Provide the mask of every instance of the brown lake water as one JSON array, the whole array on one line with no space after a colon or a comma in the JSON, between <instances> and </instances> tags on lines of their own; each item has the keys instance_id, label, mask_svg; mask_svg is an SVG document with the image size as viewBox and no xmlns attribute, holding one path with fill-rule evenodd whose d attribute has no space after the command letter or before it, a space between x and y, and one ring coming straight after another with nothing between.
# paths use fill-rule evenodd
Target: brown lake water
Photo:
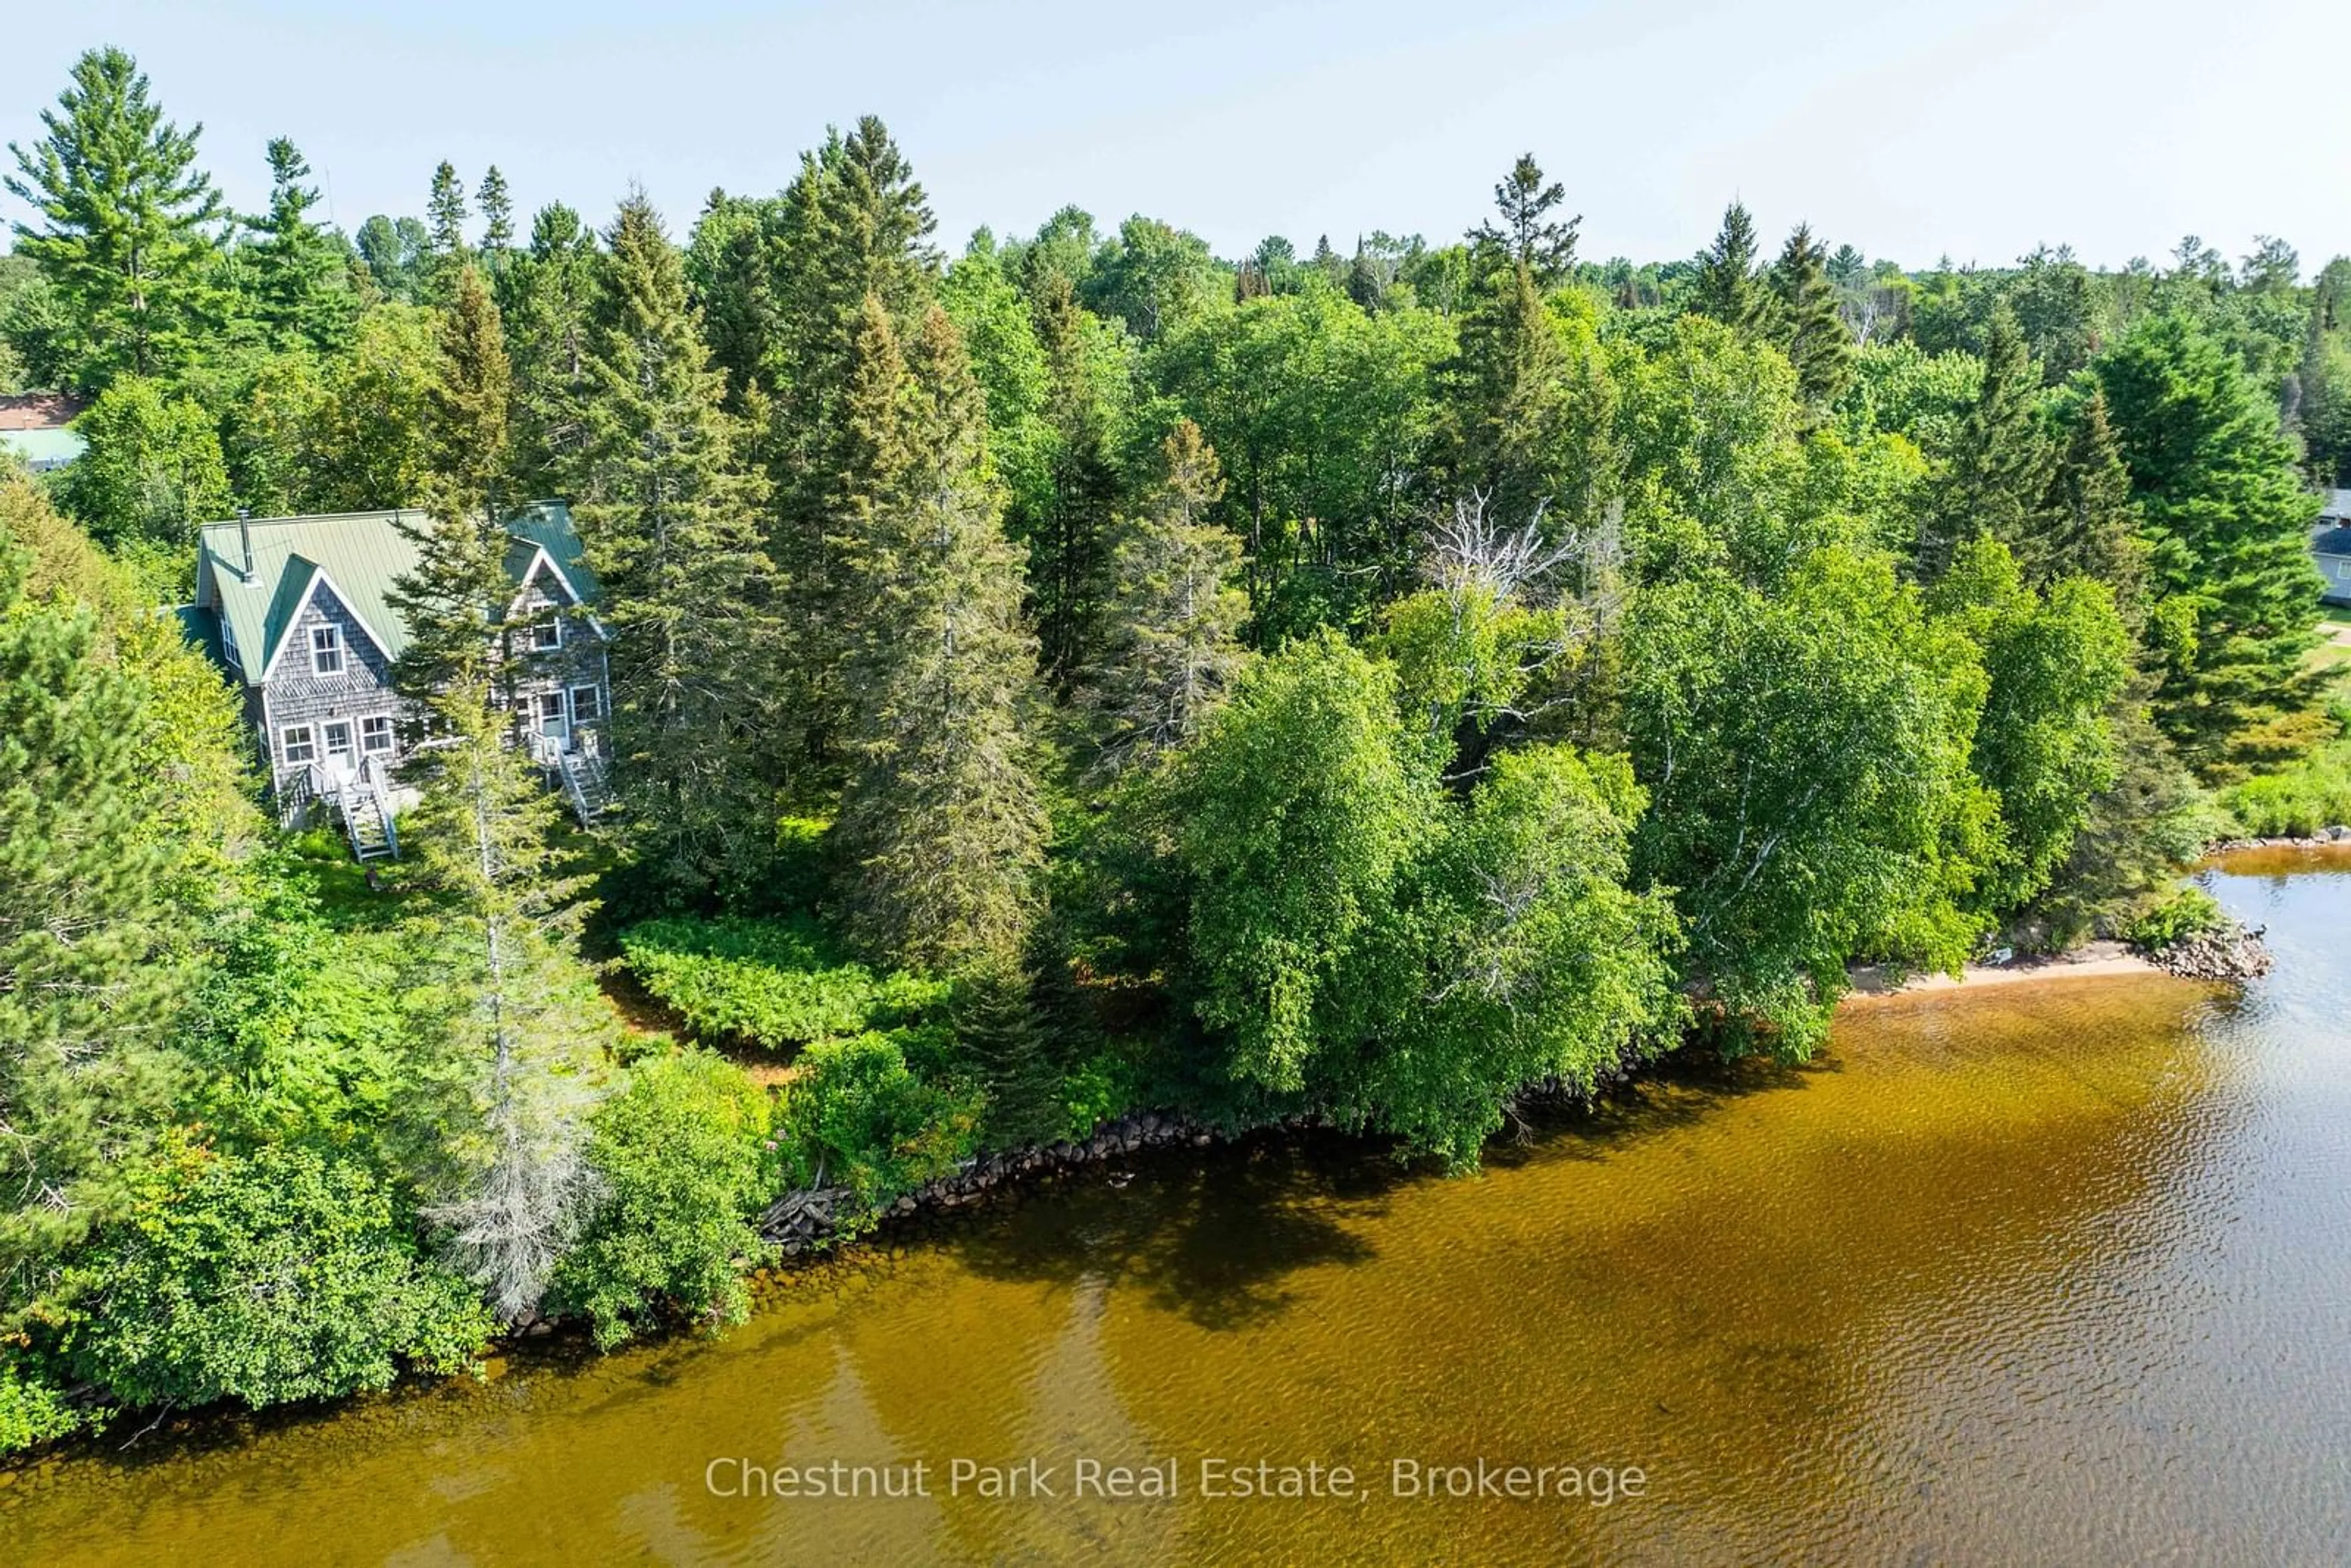
<instances>
[{"instance_id":1,"label":"brown lake water","mask_svg":"<svg viewBox=\"0 0 2351 1568\"><path fill-rule=\"evenodd\" d=\"M722 1341L675 1340L611 1357L520 1357L493 1383L413 1391L332 1413L209 1422L18 1472L0 1491L0 1561L46 1564L1389 1563L2351 1563L2351 857L2236 862L2210 883L2233 911L2268 925L2278 967L2240 995L2154 976L2045 981L1849 1005L1818 1063L1673 1076L1499 1148L1475 1179L1405 1176L1361 1145L1315 1138L1135 1162L1130 1183L1059 1186L772 1295L754 1322ZM1645 1472L1639 1497L1393 1496L1395 1461L1454 1468L1485 1459L1497 1490L1510 1465ZM741 1498L738 1464L813 1466L926 1464L929 1498ZM1361 1497L1207 1497L1202 1464L1349 1467ZM1175 1466L1173 1499L1073 1496L1078 1460ZM948 1496L956 1459L998 1467L1035 1459L1054 1497Z\"/></svg>"}]
</instances>

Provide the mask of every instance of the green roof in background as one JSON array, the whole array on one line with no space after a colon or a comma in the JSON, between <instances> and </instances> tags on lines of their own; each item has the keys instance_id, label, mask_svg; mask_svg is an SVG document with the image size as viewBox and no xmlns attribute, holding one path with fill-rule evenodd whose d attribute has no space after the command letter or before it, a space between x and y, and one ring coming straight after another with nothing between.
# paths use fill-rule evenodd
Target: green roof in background
<instances>
[{"instance_id":1,"label":"green roof in background","mask_svg":"<svg viewBox=\"0 0 2351 1568\"><path fill-rule=\"evenodd\" d=\"M87 443L79 434L66 428L0 431L0 447L13 451L36 471L62 465L78 458L87 450Z\"/></svg>"},{"instance_id":2,"label":"green roof in background","mask_svg":"<svg viewBox=\"0 0 2351 1568\"><path fill-rule=\"evenodd\" d=\"M197 607L215 612L228 642L238 649L245 680L256 685L321 574L396 660L409 643L408 627L391 601L396 581L413 570L421 556L418 543L402 528L424 528L426 514L413 510L209 523L200 530ZM562 503L536 503L509 522L519 547L508 552L508 570L518 577L543 547L584 598L592 600L596 591L580 559L580 543ZM245 538L251 539L251 571L245 571Z\"/></svg>"}]
</instances>

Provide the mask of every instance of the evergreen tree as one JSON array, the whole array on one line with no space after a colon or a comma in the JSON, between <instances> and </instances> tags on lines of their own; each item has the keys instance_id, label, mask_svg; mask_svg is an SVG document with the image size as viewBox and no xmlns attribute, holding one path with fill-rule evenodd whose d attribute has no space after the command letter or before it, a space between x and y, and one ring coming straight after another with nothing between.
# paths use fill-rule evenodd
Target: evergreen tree
<instances>
[{"instance_id":1,"label":"evergreen tree","mask_svg":"<svg viewBox=\"0 0 2351 1568\"><path fill-rule=\"evenodd\" d=\"M2150 637L2164 662L2154 716L2189 766L2209 780L2228 776L2274 746L2262 730L2307 705L2313 680L2302 663L2312 641L2320 582L2306 549L2316 504L2301 485L2293 452L2272 407L2232 355L2188 319L2170 312L2148 320L2093 366L2107 398L2150 552Z\"/></svg>"},{"instance_id":2,"label":"evergreen tree","mask_svg":"<svg viewBox=\"0 0 2351 1568\"><path fill-rule=\"evenodd\" d=\"M982 401L952 325L935 307L924 316L904 371L895 372L893 334L879 298L868 298L851 409L860 471L873 477L841 515L852 530L838 537L850 609L845 689L856 695L852 748L855 764L834 829L852 878L846 900L852 933L876 956L953 973L1018 961L1041 857L1043 821L1021 719L1034 698L1036 642L1020 622L1019 558L998 526L998 499L986 475Z\"/></svg>"},{"instance_id":3,"label":"evergreen tree","mask_svg":"<svg viewBox=\"0 0 2351 1568\"><path fill-rule=\"evenodd\" d=\"M498 304L507 333L514 382L515 468L524 487L534 497L558 493L566 468L575 459L586 434L581 412L586 392L586 346L589 314L596 286L595 236L569 207L555 203L537 213L528 246L511 255L496 280Z\"/></svg>"},{"instance_id":4,"label":"evergreen tree","mask_svg":"<svg viewBox=\"0 0 2351 1568\"><path fill-rule=\"evenodd\" d=\"M1493 188L1499 224L1485 222L1470 232L1471 243L1496 255L1501 261L1527 267L1540 287L1548 288L1565 277L1573 267L1581 214L1558 221L1550 216L1563 200L1563 185L1555 182L1545 186L1543 173L1531 152L1520 155L1508 175Z\"/></svg>"},{"instance_id":5,"label":"evergreen tree","mask_svg":"<svg viewBox=\"0 0 2351 1568\"><path fill-rule=\"evenodd\" d=\"M172 937L186 915L166 898L177 843L146 831L138 808L149 759L141 754L147 693L102 641L91 610L29 593L30 554L0 526L0 1333L18 1328L23 1312L47 1288L61 1253L121 1208L131 1167L164 1121L178 1068L165 1037L193 983L186 948Z\"/></svg>"},{"instance_id":6,"label":"evergreen tree","mask_svg":"<svg viewBox=\"0 0 2351 1568\"><path fill-rule=\"evenodd\" d=\"M490 165L476 191L476 202L485 224L481 247L486 262L495 275L502 267L506 252L510 248L514 236L512 201L506 178L496 165Z\"/></svg>"},{"instance_id":7,"label":"evergreen tree","mask_svg":"<svg viewBox=\"0 0 2351 1568\"><path fill-rule=\"evenodd\" d=\"M319 201L319 190L308 183L312 170L291 141L282 137L272 140L266 150L273 181L268 212L246 220L259 238L250 249L254 312L275 347L282 350L304 347L330 354L348 343L356 313L356 302L344 286L345 265L334 241L309 215Z\"/></svg>"},{"instance_id":8,"label":"evergreen tree","mask_svg":"<svg viewBox=\"0 0 2351 1568\"><path fill-rule=\"evenodd\" d=\"M624 201L612 226L588 332L584 439L569 486L589 561L603 590L599 613L608 629L615 785L628 814L628 849L660 885L692 899L729 875L757 875L772 836L773 814L747 746L765 707L775 653L758 535L765 481L740 470L738 424L723 411L724 381L711 366L687 298L682 260L642 192Z\"/></svg>"},{"instance_id":9,"label":"evergreen tree","mask_svg":"<svg viewBox=\"0 0 2351 1568\"><path fill-rule=\"evenodd\" d=\"M1827 276L1822 249L1806 225L1800 225L1792 234L1771 274L1774 320L1780 342L1797 371L1801 394L1814 418L1823 418L1850 383L1855 373L1855 345L1840 312L1836 289Z\"/></svg>"},{"instance_id":10,"label":"evergreen tree","mask_svg":"<svg viewBox=\"0 0 2351 1568\"><path fill-rule=\"evenodd\" d=\"M1614 400L1588 321L1564 323L1543 298L1531 267L1516 263L1483 290L1462 321L1458 356L1443 370L1441 421L1455 495L1482 495L1497 516L1526 519L1547 508L1557 510L1554 525L1562 528L1593 520L1607 497L1614 461L1609 433Z\"/></svg>"},{"instance_id":11,"label":"evergreen tree","mask_svg":"<svg viewBox=\"0 0 2351 1568\"><path fill-rule=\"evenodd\" d=\"M208 227L228 215L221 197L195 162L201 125L182 131L149 97L149 81L129 54L108 47L79 57L56 110L42 112L44 137L29 150L9 143L17 172L0 183L37 213L42 227L13 224L17 252L30 257L62 307L65 338L58 353L72 388L95 394L119 373L170 378L194 361L203 327L212 313L216 243Z\"/></svg>"},{"instance_id":12,"label":"evergreen tree","mask_svg":"<svg viewBox=\"0 0 2351 1568\"><path fill-rule=\"evenodd\" d=\"M849 699L838 683L848 629L840 622L841 580L831 541L842 528L842 509L872 478L856 471L865 456L847 410L852 381L861 372L866 301L878 301L895 334L918 318L927 301L937 256L925 243L935 226L924 193L882 121L866 116L848 136L831 135L820 150L804 156L799 173L784 195L774 273L777 306L773 423L768 445L775 485L770 553L787 581L783 604L789 648L784 709L793 716L794 732L778 737L790 762L813 765L820 777L835 770Z\"/></svg>"},{"instance_id":13,"label":"evergreen tree","mask_svg":"<svg viewBox=\"0 0 2351 1568\"><path fill-rule=\"evenodd\" d=\"M1038 336L1050 374L1043 416L1053 435L1043 510L1029 542L1030 583L1044 672L1064 693L1099 636L1113 513L1118 502L1118 478L1110 455L1111 430L1097 379L1091 318L1079 305L1065 277L1050 277L1037 315Z\"/></svg>"},{"instance_id":14,"label":"evergreen tree","mask_svg":"<svg viewBox=\"0 0 2351 1568\"><path fill-rule=\"evenodd\" d=\"M409 934L409 1033L418 1061L422 1180L434 1197L427 1214L447 1229L450 1258L509 1322L533 1310L564 1246L584 1222L595 1184L584 1153L610 1015L569 946L580 917L580 880L563 875L549 847L559 807L512 737L509 674L527 650L509 644L500 622L516 588L506 569L505 489L510 455L510 376L497 313L477 268L460 260L441 324L439 376L433 392L427 507L418 567L396 585L396 600L413 632L395 674L410 700L430 715L438 744L415 753L424 796L410 824L411 875L434 894Z\"/></svg>"},{"instance_id":15,"label":"evergreen tree","mask_svg":"<svg viewBox=\"0 0 2351 1568\"><path fill-rule=\"evenodd\" d=\"M1240 564L1239 540L1209 517L1225 488L1216 455L1192 421L1183 420L1163 443L1164 476L1127 527L1113 559L1109 622L1100 662L1087 672L1084 694L1095 719L1103 766L1115 769L1143 763L1188 743L1228 692L1245 658L1238 633L1249 608L1245 594L1233 584Z\"/></svg>"},{"instance_id":16,"label":"evergreen tree","mask_svg":"<svg viewBox=\"0 0 2351 1568\"><path fill-rule=\"evenodd\" d=\"M2035 411L2041 383L2016 319L2003 302L1994 306L1985 336L1983 381L1949 455L1946 476L1927 516L1919 553L1920 574L1931 580L1947 567L1959 542L1988 536L2010 547L2034 575L2043 575L2043 540L2040 538L2039 516L2051 479L2049 447Z\"/></svg>"},{"instance_id":17,"label":"evergreen tree","mask_svg":"<svg viewBox=\"0 0 2351 1568\"><path fill-rule=\"evenodd\" d=\"M755 388L763 395L773 394L778 301L771 251L781 219L782 203L777 198L742 199L714 188L693 231L685 253L685 272L715 364L727 378L729 412L748 413Z\"/></svg>"},{"instance_id":18,"label":"evergreen tree","mask_svg":"<svg viewBox=\"0 0 2351 1568\"><path fill-rule=\"evenodd\" d=\"M444 302L450 296L459 265L470 256L464 228L469 214L465 190L451 162L444 160L434 173L426 208L427 242L425 247L424 283L429 294L437 302Z\"/></svg>"},{"instance_id":19,"label":"evergreen tree","mask_svg":"<svg viewBox=\"0 0 2351 1568\"><path fill-rule=\"evenodd\" d=\"M1757 239L1752 216L1741 203L1734 201L1727 209L1716 240L1700 255L1690 302L1692 310L1737 329L1752 329L1759 326L1768 306L1757 278Z\"/></svg>"},{"instance_id":20,"label":"evergreen tree","mask_svg":"<svg viewBox=\"0 0 2351 1568\"><path fill-rule=\"evenodd\" d=\"M2113 432L2104 389L2094 385L2069 417L2063 448L2053 468L2039 536L2030 558L2043 583L2074 574L2105 583L2126 623L2136 630L2144 614L2148 551L2137 534L2137 509L2132 498L2130 478Z\"/></svg>"}]
</instances>

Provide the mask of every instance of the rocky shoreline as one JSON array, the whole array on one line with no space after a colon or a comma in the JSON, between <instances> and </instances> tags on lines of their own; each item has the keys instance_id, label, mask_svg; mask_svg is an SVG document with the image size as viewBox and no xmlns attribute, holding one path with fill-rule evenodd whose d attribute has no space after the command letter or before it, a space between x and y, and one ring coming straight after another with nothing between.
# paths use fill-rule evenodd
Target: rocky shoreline
<instances>
[{"instance_id":1,"label":"rocky shoreline","mask_svg":"<svg viewBox=\"0 0 2351 1568\"><path fill-rule=\"evenodd\" d=\"M2266 973L2274 962L2264 943L2265 927L2249 927L2232 923L2228 928L2180 939L2158 950L2145 951L2148 961L2168 974L2189 979L2222 982L2242 982Z\"/></svg>"}]
</instances>

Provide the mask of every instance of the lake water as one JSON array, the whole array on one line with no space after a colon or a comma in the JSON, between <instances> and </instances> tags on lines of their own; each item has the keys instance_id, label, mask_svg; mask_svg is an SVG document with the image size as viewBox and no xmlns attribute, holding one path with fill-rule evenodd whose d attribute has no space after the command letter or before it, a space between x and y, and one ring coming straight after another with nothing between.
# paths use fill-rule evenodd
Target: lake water
<instances>
[{"instance_id":1,"label":"lake water","mask_svg":"<svg viewBox=\"0 0 2351 1568\"><path fill-rule=\"evenodd\" d=\"M1379 1155L1335 1137L1134 1161L1127 1185L1062 1185L772 1293L754 1322L720 1342L677 1340L601 1360L564 1350L514 1360L493 1383L412 1391L333 1413L206 1422L17 1472L0 1490L0 1560L48 1564L1123 1563L2343 1563L2351 1560L2351 857L2239 860L2210 883L2232 910L2269 927L2278 967L2241 995L2153 976L2047 981L1851 1004L1817 1064L1679 1075L1499 1147L1475 1179L1402 1176ZM742 1466L809 1468L925 1464L928 1498L741 1498ZM1358 1497L1204 1496L1204 1462L1227 1479L1258 1465L1351 1469ZM1478 1460L1499 1492L1514 1465L1578 1496L1394 1496L1399 1460L1473 1490ZM1174 1498L1072 1496L1080 1459L1102 1466L1174 1467ZM948 1495L955 1461L1007 1469L1032 1459L1054 1497Z\"/></svg>"}]
</instances>

